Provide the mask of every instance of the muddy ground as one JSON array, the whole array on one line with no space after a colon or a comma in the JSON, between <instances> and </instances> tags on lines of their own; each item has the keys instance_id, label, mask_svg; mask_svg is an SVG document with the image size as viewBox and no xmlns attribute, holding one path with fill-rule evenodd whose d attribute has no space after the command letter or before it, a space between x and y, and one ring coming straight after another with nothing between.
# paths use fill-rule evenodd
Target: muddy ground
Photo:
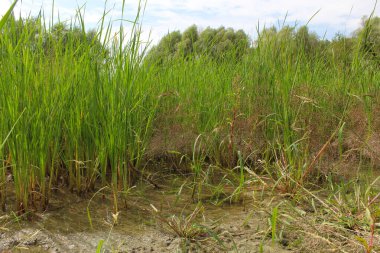
<instances>
[{"instance_id":1,"label":"muddy ground","mask_svg":"<svg viewBox=\"0 0 380 253\"><path fill-rule=\"evenodd\" d=\"M245 189L242 200L232 204L227 200L218 204L211 204L212 200L205 198L200 209L192 199L189 188L174 187L170 183L158 189L145 184L131 190L125 205L119 201L118 225L113 225L112 212L112 195L106 190L98 194L90 201L91 195L81 197L62 189L57 192L47 211L31 215L31 221L16 218L12 213L0 213L0 252L95 252L100 244L104 241L102 249L106 252L297 252L363 252L363 246L354 239L359 231L351 231L330 223L315 210L322 206L317 201L313 203L314 209L309 205L301 205L302 200L297 202L276 192L267 191L263 188L257 187ZM177 221L190 235L190 229L198 232L186 239L178 235L169 225ZM273 229L271 225L275 206L279 208L276 223L275 236L272 236ZM188 227L184 225L185 218L192 214L194 210L200 210ZM378 234L375 246L380 247ZM92 229L89 220L89 213L92 221ZM328 212L323 211L327 217ZM374 248L374 252L380 248Z\"/></svg>"},{"instance_id":2,"label":"muddy ground","mask_svg":"<svg viewBox=\"0 0 380 253\"><path fill-rule=\"evenodd\" d=\"M49 210L42 213L33 214L32 221L18 220L7 213L2 216L3 225L0 234L0 252L95 252L100 242L104 241L103 248L108 252L213 252L222 251L257 252L261 249L265 252L289 252L281 243L272 243L262 232L268 228L267 218L268 214L262 211L253 212L248 203L230 205L225 203L221 206L205 205L193 223L206 227L199 236L188 240L181 238L163 221L158 217L151 204L157 208L160 216L170 219L171 215L178 217L185 216L192 213L196 206L188 195L177 195L168 188L159 190L137 191L127 198L128 207L121 207L117 225L112 225L111 213L112 203L106 194L100 194L89 203L88 198L81 198L72 193L61 190L58 197L50 204ZM86 207L89 207L93 228L91 228Z\"/></svg>"}]
</instances>

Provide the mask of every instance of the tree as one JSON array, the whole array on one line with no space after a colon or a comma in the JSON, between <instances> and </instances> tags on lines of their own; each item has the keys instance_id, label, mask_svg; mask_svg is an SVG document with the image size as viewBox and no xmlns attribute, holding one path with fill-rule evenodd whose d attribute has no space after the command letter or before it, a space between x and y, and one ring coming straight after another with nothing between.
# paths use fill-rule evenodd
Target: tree
<instances>
[{"instance_id":1,"label":"tree","mask_svg":"<svg viewBox=\"0 0 380 253\"><path fill-rule=\"evenodd\" d=\"M380 17L371 17L369 18L365 16L362 19L361 27L355 31L354 36L359 40L360 46L361 51L366 54L369 58L374 60L380 63Z\"/></svg>"},{"instance_id":2,"label":"tree","mask_svg":"<svg viewBox=\"0 0 380 253\"><path fill-rule=\"evenodd\" d=\"M45 54L37 54L35 55L54 57L58 54L63 54L67 52L74 52L78 57L87 50L93 53L94 58L103 59L107 56L108 51L102 44L96 31L94 30L84 31L80 28L75 26L69 27L63 23L56 23L51 29L47 29L42 20L41 16L22 19L23 18L16 19L12 14L5 24L4 28L1 32L3 36L0 37L0 44L6 40L6 44L19 49L23 48L28 49L34 52L42 50ZM1 53L5 53L4 49ZM23 50L19 50L20 53Z\"/></svg>"},{"instance_id":3,"label":"tree","mask_svg":"<svg viewBox=\"0 0 380 253\"><path fill-rule=\"evenodd\" d=\"M199 37L198 30L196 25L193 25L191 26L183 32L181 41L178 43L177 48L177 52L179 55L180 56L186 57L190 55L194 52L194 44L198 41Z\"/></svg>"},{"instance_id":4,"label":"tree","mask_svg":"<svg viewBox=\"0 0 380 253\"><path fill-rule=\"evenodd\" d=\"M353 53L355 49L356 43L356 39L351 37L347 37L342 34L339 33L335 35L335 36L332 40L329 46L329 50L332 55L335 64L338 64L347 67L350 65L353 59Z\"/></svg>"},{"instance_id":5,"label":"tree","mask_svg":"<svg viewBox=\"0 0 380 253\"><path fill-rule=\"evenodd\" d=\"M192 25L182 33L178 31L173 32L163 37L159 43L151 49L146 58L147 62L153 62L161 64L174 58L181 58L186 59L192 56L206 55L211 58L221 60L219 59L227 58L230 60L240 60L241 58L247 51L250 46L250 40L247 34L241 30L235 31L231 28L225 29L227 28L222 27L215 29L209 27L200 32L196 26Z\"/></svg>"},{"instance_id":6,"label":"tree","mask_svg":"<svg viewBox=\"0 0 380 253\"><path fill-rule=\"evenodd\" d=\"M308 27L306 26L301 26L297 31L295 34L295 39L298 46L301 47L306 55L311 56L315 55L317 52L321 50L321 42L318 37L316 33L310 33Z\"/></svg>"},{"instance_id":7,"label":"tree","mask_svg":"<svg viewBox=\"0 0 380 253\"><path fill-rule=\"evenodd\" d=\"M168 34L162 38L160 42L149 51L146 58L147 61L159 64L162 64L175 56L177 52L178 44L181 41L182 37L180 31L175 31Z\"/></svg>"},{"instance_id":8,"label":"tree","mask_svg":"<svg viewBox=\"0 0 380 253\"><path fill-rule=\"evenodd\" d=\"M215 59L220 59L225 58L237 60L240 60L241 58L247 51L250 46L250 40L247 34L243 30L239 30L235 32L234 29L221 27L217 29L213 29L209 27L199 34L199 39L195 45L195 51L199 54L206 54Z\"/></svg>"}]
</instances>

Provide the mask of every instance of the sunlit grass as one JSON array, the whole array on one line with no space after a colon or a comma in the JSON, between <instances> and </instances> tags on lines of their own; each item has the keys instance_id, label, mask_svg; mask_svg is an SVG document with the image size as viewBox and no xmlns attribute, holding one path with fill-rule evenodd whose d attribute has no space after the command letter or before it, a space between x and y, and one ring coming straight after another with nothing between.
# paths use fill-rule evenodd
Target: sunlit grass
<instances>
[{"instance_id":1,"label":"sunlit grass","mask_svg":"<svg viewBox=\"0 0 380 253\"><path fill-rule=\"evenodd\" d=\"M1 20L0 59L0 140L7 140L0 148L1 167L0 180L1 203L5 203L5 187L8 174L13 179L16 198L15 208L22 214L30 209L46 209L54 187L60 181L72 191L82 194L107 186L113 191L114 215L119 212L118 201L140 177L139 171L151 157L145 155L153 134L168 133L166 139L179 138L173 130L177 127L194 138L185 139L192 152L181 155L182 150L165 150L164 152L179 152L181 157L191 157L187 164L194 174L192 197L201 200L203 186L210 181L207 177L211 163L220 168L238 168L235 197L239 199L246 190L245 166L250 166L270 176L281 191L295 195L312 176L318 173L318 163L328 147L335 139L339 139L339 154L343 157L344 127L349 120L348 111L357 106L364 106L368 121L366 132L373 131L373 109L376 104L380 77L378 67L356 51L351 58L343 63L331 52L333 48L328 46L311 51L285 31L281 37L259 32L258 39L241 59L233 50L217 60L205 54L173 58L162 64L153 64L144 58L149 47L140 40L142 8L139 10L130 30L126 31L122 24L116 34L112 34L112 23L105 24L105 15L96 30L91 32L86 31L81 9L65 28L61 23L48 28L41 17L18 20L11 18L7 21Z\"/></svg>"},{"instance_id":2,"label":"sunlit grass","mask_svg":"<svg viewBox=\"0 0 380 253\"><path fill-rule=\"evenodd\" d=\"M71 190L81 193L94 189L95 182L99 177L103 183L111 185L115 195L115 212L117 212L117 197L119 192L127 190L134 174L131 170L139 168L150 131L150 126L153 120L156 103L149 91L150 87L139 76L142 72L139 68L143 55L141 55L140 27L137 23L140 17L138 13L131 31L125 32L121 26L117 37L111 34L112 25L103 23L94 33L86 33L81 15L79 11L67 28L56 26L47 28L40 17L18 21L11 18L3 27L0 42L2 56L0 65L1 79L1 101L0 110L2 121L0 139L4 139L10 128L23 111L24 113L1 150L4 167L1 178L3 183L6 172L11 168L17 201L16 208L22 213L29 209L30 205L46 208L50 197L52 186L56 184L59 178L63 178ZM100 44L101 39L105 44Z\"/></svg>"}]
</instances>

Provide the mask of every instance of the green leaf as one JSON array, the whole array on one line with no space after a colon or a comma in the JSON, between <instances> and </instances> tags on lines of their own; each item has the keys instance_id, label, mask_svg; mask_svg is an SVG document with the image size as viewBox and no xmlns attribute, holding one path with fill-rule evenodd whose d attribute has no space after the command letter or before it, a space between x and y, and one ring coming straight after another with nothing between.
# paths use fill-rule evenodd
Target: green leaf
<instances>
[{"instance_id":1,"label":"green leaf","mask_svg":"<svg viewBox=\"0 0 380 253\"><path fill-rule=\"evenodd\" d=\"M278 214L278 208L277 206L273 209L272 214L271 220L272 236L272 242L274 242L276 238L276 229Z\"/></svg>"},{"instance_id":2,"label":"green leaf","mask_svg":"<svg viewBox=\"0 0 380 253\"><path fill-rule=\"evenodd\" d=\"M8 19L12 12L15 6L18 1L19 0L15 0L14 2L6 13L2 18L0 21L0 30L2 29Z\"/></svg>"},{"instance_id":3,"label":"green leaf","mask_svg":"<svg viewBox=\"0 0 380 253\"><path fill-rule=\"evenodd\" d=\"M355 237L357 241L361 244L362 244L362 245L367 251L369 248L367 241L361 237L357 236Z\"/></svg>"},{"instance_id":4,"label":"green leaf","mask_svg":"<svg viewBox=\"0 0 380 253\"><path fill-rule=\"evenodd\" d=\"M102 248L104 243L104 240L100 240L97 246L97 248L96 253L101 253Z\"/></svg>"},{"instance_id":5,"label":"green leaf","mask_svg":"<svg viewBox=\"0 0 380 253\"><path fill-rule=\"evenodd\" d=\"M20 119L21 117L24 113L26 109L25 107L24 109L14 124L11 129L8 133L8 134L0 145L0 151L4 146L5 144L12 132L16 125Z\"/></svg>"}]
</instances>

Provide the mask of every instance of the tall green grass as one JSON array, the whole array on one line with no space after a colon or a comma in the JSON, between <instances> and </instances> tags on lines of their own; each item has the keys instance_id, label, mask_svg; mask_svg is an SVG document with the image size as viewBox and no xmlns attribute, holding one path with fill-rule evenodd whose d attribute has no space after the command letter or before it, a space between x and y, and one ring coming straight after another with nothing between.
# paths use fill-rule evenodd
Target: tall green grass
<instances>
[{"instance_id":1,"label":"tall green grass","mask_svg":"<svg viewBox=\"0 0 380 253\"><path fill-rule=\"evenodd\" d=\"M153 134L171 133L165 138L179 138L171 128L180 124L182 131L202 135L202 146L197 147L202 155L193 159L197 176L201 175L203 160L232 168L241 157L252 157L253 165L258 158L267 161L265 170L289 191L296 186L294 179L300 183L314 166L313 156L347 120L347 111L357 102L354 98L364 101L369 115L376 100L369 100L367 94L377 95L380 81L379 69L359 54L343 64L327 48L318 50L312 54L291 36L275 37L265 33L260 35L256 43L242 59L233 58L236 53L232 52L216 60L206 54L174 58L162 65L151 64L144 59L147 48L141 41L141 17L143 10L142 4L130 30L125 31L122 24L115 35L112 23L106 23L106 13L95 32L87 33L80 9L66 28L58 25L48 27L41 17L20 21L10 18L3 26L0 39L0 140L8 139L0 151L3 170L0 175L1 202L5 203L5 185L7 175L12 175L17 203L15 207L21 214L30 209L46 209L54 187L63 181L72 191L82 194L101 186L111 186L114 198L114 213L118 212L118 201L140 175L138 171L150 157L145 156ZM186 140L191 147L196 138ZM12 135L7 135L14 125ZM240 177L244 181L243 168Z\"/></svg>"},{"instance_id":2,"label":"tall green grass","mask_svg":"<svg viewBox=\"0 0 380 253\"><path fill-rule=\"evenodd\" d=\"M0 203L3 211L5 210L6 192L6 186L7 182L6 173L6 169L5 162L1 160L0 161L0 171ZM1 32L8 19L11 15L14 8L17 3L17 0L16 0L10 7L9 9L1 19L0 22L0 32ZM15 126L13 126L9 133L5 136L0 136L1 137L0 141L2 141L1 145L0 146L0 158L2 158L4 153L3 152L3 148L12 131L14 127ZM0 133L4 133L6 130L4 124L3 126L0 130Z\"/></svg>"},{"instance_id":3,"label":"tall green grass","mask_svg":"<svg viewBox=\"0 0 380 253\"><path fill-rule=\"evenodd\" d=\"M0 112L2 121L0 138L3 139L21 112L25 112L2 150L3 167L11 168L17 201L16 208L23 213L31 207L46 208L50 197L52 186L63 179L74 192L83 193L94 188L98 177L105 184L110 184L116 197L122 192L127 190L134 174L133 170L139 168L150 132L150 128L157 103L149 91L150 87L140 76L150 74L139 69L145 48L140 39L141 28L138 22L141 16L137 14L131 29L127 33L121 24L115 36L110 31L114 31L111 23L107 24L103 20L91 39L87 37L82 15L80 10L64 30L61 26L47 27L41 18L21 20L10 19L3 28L0 40L1 59L0 68L1 99ZM114 205L117 212L116 200ZM5 171L2 177L4 182Z\"/></svg>"},{"instance_id":4,"label":"tall green grass","mask_svg":"<svg viewBox=\"0 0 380 253\"><path fill-rule=\"evenodd\" d=\"M259 39L242 60L233 58L233 52L226 57L216 60L206 55L195 55L191 57L169 59L163 64L154 69L155 73L149 81L153 85L164 94L170 94L161 101L159 115L167 115L156 125L162 127L164 121L169 129L171 124L181 124L184 130L198 134L209 140L205 146L205 155L214 163L231 167L237 162L239 149L245 149L243 154L246 158L252 156L252 164L257 166L257 159L266 160L267 172L280 181L285 191L293 191L297 184L318 170L318 163L327 147L338 138L336 133L347 121L354 120L349 114L354 108L365 107L368 115L373 115L372 109L378 102L377 97L380 77L376 63L368 61L364 53L346 52L352 56L342 60L336 57L331 44L314 50L309 49L303 41L295 39L291 31L296 28L284 27L277 37L267 33L259 33ZM360 48L360 41L353 48ZM360 115L364 123L366 115ZM369 122L369 129L374 126Z\"/></svg>"}]
</instances>

